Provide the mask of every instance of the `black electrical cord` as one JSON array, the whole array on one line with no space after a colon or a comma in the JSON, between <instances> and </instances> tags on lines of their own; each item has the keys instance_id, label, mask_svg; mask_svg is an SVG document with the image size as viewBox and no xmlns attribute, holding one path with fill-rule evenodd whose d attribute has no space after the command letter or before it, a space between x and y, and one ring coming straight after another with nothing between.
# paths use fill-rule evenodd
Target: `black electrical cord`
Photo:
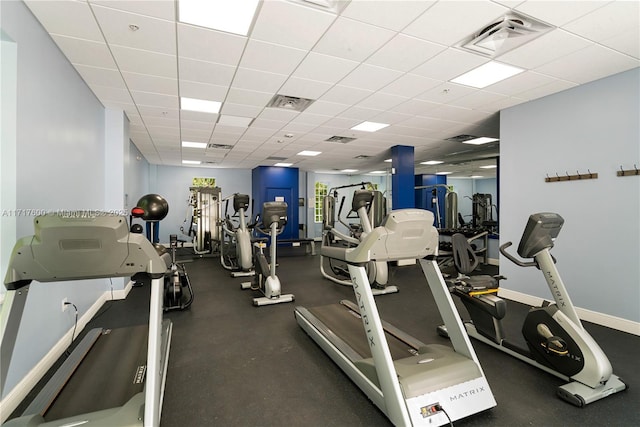
<instances>
[{"instance_id":1,"label":"black electrical cord","mask_svg":"<svg viewBox=\"0 0 640 427\"><path fill-rule=\"evenodd\" d=\"M435 406L435 409L444 413L447 418L449 422L449 426L453 427L453 423L452 423L451 419L446 411L442 406L438 404L438 405Z\"/></svg>"},{"instance_id":2,"label":"black electrical cord","mask_svg":"<svg viewBox=\"0 0 640 427\"><path fill-rule=\"evenodd\" d=\"M75 334L77 326L78 320L78 310L76 305L70 302L65 302L64 305L72 305L75 311L75 317L74 326L71 339L71 343L70 344L67 348L64 354L68 357L71 353L70 349L75 339Z\"/></svg>"}]
</instances>

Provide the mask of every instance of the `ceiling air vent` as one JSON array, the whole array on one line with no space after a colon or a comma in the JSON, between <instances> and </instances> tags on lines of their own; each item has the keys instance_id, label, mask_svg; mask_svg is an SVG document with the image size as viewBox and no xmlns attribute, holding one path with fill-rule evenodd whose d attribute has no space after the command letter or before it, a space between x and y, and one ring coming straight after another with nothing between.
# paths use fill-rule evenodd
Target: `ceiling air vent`
<instances>
[{"instance_id":1,"label":"ceiling air vent","mask_svg":"<svg viewBox=\"0 0 640 427\"><path fill-rule=\"evenodd\" d=\"M496 57L527 43L540 36L551 29L552 27L540 21L512 13L504 16L499 20L488 25L475 33L463 41L459 46L465 49L488 57Z\"/></svg>"},{"instance_id":2,"label":"ceiling air vent","mask_svg":"<svg viewBox=\"0 0 640 427\"><path fill-rule=\"evenodd\" d=\"M460 142L468 141L477 138L476 136L464 134L460 134L462 135L459 135L444 139L447 141Z\"/></svg>"},{"instance_id":3,"label":"ceiling air vent","mask_svg":"<svg viewBox=\"0 0 640 427\"><path fill-rule=\"evenodd\" d=\"M233 147L233 145L221 144L211 143L206 147L216 149L232 149Z\"/></svg>"},{"instance_id":4,"label":"ceiling air vent","mask_svg":"<svg viewBox=\"0 0 640 427\"><path fill-rule=\"evenodd\" d=\"M367 159L371 157L372 156L366 155L359 155L353 158L358 159Z\"/></svg>"},{"instance_id":5,"label":"ceiling air vent","mask_svg":"<svg viewBox=\"0 0 640 427\"><path fill-rule=\"evenodd\" d=\"M288 158L284 157L271 156L266 158L269 160L278 161L283 161L287 159Z\"/></svg>"},{"instance_id":6,"label":"ceiling air vent","mask_svg":"<svg viewBox=\"0 0 640 427\"><path fill-rule=\"evenodd\" d=\"M279 108L299 112L303 111L310 105L314 102L314 100L289 96L284 95L276 94L267 105L267 107L275 108Z\"/></svg>"},{"instance_id":7,"label":"ceiling air vent","mask_svg":"<svg viewBox=\"0 0 640 427\"><path fill-rule=\"evenodd\" d=\"M352 141L356 139L356 138L351 137L337 136L333 136L325 140L326 141L330 142L347 143Z\"/></svg>"}]
</instances>

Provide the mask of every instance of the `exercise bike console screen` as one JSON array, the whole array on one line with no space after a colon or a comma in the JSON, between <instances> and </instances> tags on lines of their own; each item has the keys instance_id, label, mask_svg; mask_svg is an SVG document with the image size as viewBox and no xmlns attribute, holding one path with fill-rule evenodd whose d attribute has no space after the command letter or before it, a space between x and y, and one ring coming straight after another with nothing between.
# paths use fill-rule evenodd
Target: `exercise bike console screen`
<instances>
[{"instance_id":1,"label":"exercise bike console screen","mask_svg":"<svg viewBox=\"0 0 640 427\"><path fill-rule=\"evenodd\" d=\"M555 213L537 213L530 216L522 236L517 252L523 258L532 258L538 253L546 248L553 248L553 242L558 235L564 223L564 219L559 215Z\"/></svg>"}]
</instances>

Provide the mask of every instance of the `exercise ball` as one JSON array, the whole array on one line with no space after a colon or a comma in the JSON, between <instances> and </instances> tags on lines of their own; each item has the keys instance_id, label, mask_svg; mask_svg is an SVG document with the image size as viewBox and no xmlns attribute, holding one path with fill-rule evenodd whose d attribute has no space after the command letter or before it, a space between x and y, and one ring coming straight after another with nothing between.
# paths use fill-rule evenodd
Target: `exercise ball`
<instances>
[{"instance_id":1,"label":"exercise ball","mask_svg":"<svg viewBox=\"0 0 640 427\"><path fill-rule=\"evenodd\" d=\"M145 221L157 222L162 220L167 216L169 209L168 202L162 196L155 194L147 194L138 200L137 207L144 209L144 214L141 218Z\"/></svg>"}]
</instances>

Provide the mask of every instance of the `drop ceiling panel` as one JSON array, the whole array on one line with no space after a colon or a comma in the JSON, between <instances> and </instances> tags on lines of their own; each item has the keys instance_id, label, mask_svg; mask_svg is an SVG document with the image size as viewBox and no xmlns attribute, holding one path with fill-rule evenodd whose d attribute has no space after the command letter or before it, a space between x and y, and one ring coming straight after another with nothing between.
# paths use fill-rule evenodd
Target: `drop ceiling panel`
<instances>
[{"instance_id":1,"label":"drop ceiling panel","mask_svg":"<svg viewBox=\"0 0 640 427\"><path fill-rule=\"evenodd\" d=\"M537 72L530 71L526 71L507 79L484 88L487 91L498 93L505 95L512 95L517 96L521 93L549 83L554 79L554 78Z\"/></svg>"},{"instance_id":2,"label":"drop ceiling panel","mask_svg":"<svg viewBox=\"0 0 640 427\"><path fill-rule=\"evenodd\" d=\"M255 106L240 104L235 104L227 100L223 105L221 111L222 114L226 114L238 116L249 117L254 117L258 116L264 107L262 106Z\"/></svg>"},{"instance_id":3,"label":"drop ceiling panel","mask_svg":"<svg viewBox=\"0 0 640 427\"><path fill-rule=\"evenodd\" d=\"M171 21L175 19L175 3L170 1L162 0L127 1L101 0L89 0L89 4L105 6L142 15L146 15Z\"/></svg>"},{"instance_id":4,"label":"drop ceiling panel","mask_svg":"<svg viewBox=\"0 0 640 427\"><path fill-rule=\"evenodd\" d=\"M366 59L394 36L394 32L382 28L345 18L339 17L314 47L313 51L350 60L360 62Z\"/></svg>"},{"instance_id":5,"label":"drop ceiling panel","mask_svg":"<svg viewBox=\"0 0 640 427\"><path fill-rule=\"evenodd\" d=\"M464 52L454 48L449 48L413 70L412 73L422 76L442 81L448 81L466 72L487 62L489 59L470 53Z\"/></svg>"},{"instance_id":6,"label":"drop ceiling panel","mask_svg":"<svg viewBox=\"0 0 640 427\"><path fill-rule=\"evenodd\" d=\"M318 53L314 52L310 52L293 73L292 76L312 80L320 81L330 83L336 83L344 77L358 66L358 62Z\"/></svg>"},{"instance_id":7,"label":"drop ceiling panel","mask_svg":"<svg viewBox=\"0 0 640 427\"><path fill-rule=\"evenodd\" d=\"M176 49L175 25L173 22L125 12L110 8L98 6L93 6L93 11L108 44L112 46L124 46L166 54L175 54ZM131 30L130 25L136 25L138 30Z\"/></svg>"},{"instance_id":8,"label":"drop ceiling panel","mask_svg":"<svg viewBox=\"0 0 640 427\"><path fill-rule=\"evenodd\" d=\"M477 92L476 89L453 83L445 82L447 83L442 83L426 91L415 97L417 99L431 102L444 104L451 103L460 98L471 93Z\"/></svg>"},{"instance_id":9,"label":"drop ceiling panel","mask_svg":"<svg viewBox=\"0 0 640 427\"><path fill-rule=\"evenodd\" d=\"M63 35L80 39L84 39L92 41L103 42L103 37L97 24L87 3L76 1L56 1L58 2L35 0L24 1L31 11L36 15L47 31L51 34ZM74 25L69 25L69 17L74 17Z\"/></svg>"},{"instance_id":10,"label":"drop ceiling panel","mask_svg":"<svg viewBox=\"0 0 640 427\"><path fill-rule=\"evenodd\" d=\"M537 68L536 71L562 79L577 83L586 83L599 78L636 67L638 66L638 61L626 55L618 53L610 49L597 45L593 45L589 47Z\"/></svg>"},{"instance_id":11,"label":"drop ceiling panel","mask_svg":"<svg viewBox=\"0 0 640 427\"><path fill-rule=\"evenodd\" d=\"M290 77L277 92L279 93L288 96L311 99L318 99L328 90L332 87L332 84L328 83L294 77Z\"/></svg>"},{"instance_id":12,"label":"drop ceiling panel","mask_svg":"<svg viewBox=\"0 0 640 427\"><path fill-rule=\"evenodd\" d=\"M236 88L232 88L228 91L226 102L231 102L229 103L248 105L262 108L268 104L272 97L273 97L274 93L269 93L254 91L247 90Z\"/></svg>"},{"instance_id":13,"label":"drop ceiling panel","mask_svg":"<svg viewBox=\"0 0 640 427\"><path fill-rule=\"evenodd\" d=\"M129 90L135 91L150 92L159 94L178 96L178 86L176 80L174 79L128 72L121 72L128 86Z\"/></svg>"},{"instance_id":14,"label":"drop ceiling panel","mask_svg":"<svg viewBox=\"0 0 640 427\"><path fill-rule=\"evenodd\" d=\"M537 68L556 59L561 58L571 53L592 45L592 42L561 29L555 29L520 47L500 56L499 61L503 62L527 69Z\"/></svg>"},{"instance_id":15,"label":"drop ceiling panel","mask_svg":"<svg viewBox=\"0 0 640 427\"><path fill-rule=\"evenodd\" d=\"M346 86L367 90L375 91L387 85L401 76L403 73L398 71L380 67L364 64L363 63L343 79L341 80L340 84Z\"/></svg>"},{"instance_id":16,"label":"drop ceiling panel","mask_svg":"<svg viewBox=\"0 0 640 427\"><path fill-rule=\"evenodd\" d=\"M175 109L179 108L179 101L177 96L173 95L168 95L146 92L134 91L130 91L131 95L133 99L136 104L141 106L145 105Z\"/></svg>"},{"instance_id":17,"label":"drop ceiling panel","mask_svg":"<svg viewBox=\"0 0 640 427\"><path fill-rule=\"evenodd\" d=\"M392 30L396 31L400 31L424 11L435 3L435 1L420 1L404 0L402 1L394 1L376 2L374 6L369 2L365 1L351 1L341 15L356 20Z\"/></svg>"},{"instance_id":18,"label":"drop ceiling panel","mask_svg":"<svg viewBox=\"0 0 640 427\"><path fill-rule=\"evenodd\" d=\"M237 68L235 76L233 79L232 87L235 88L276 93L288 77L286 75L270 73L257 70L242 68Z\"/></svg>"},{"instance_id":19,"label":"drop ceiling panel","mask_svg":"<svg viewBox=\"0 0 640 427\"><path fill-rule=\"evenodd\" d=\"M107 101L113 101L121 103L133 103L132 99L129 93L126 89L119 89L115 88L96 85L90 85L90 88L99 99Z\"/></svg>"},{"instance_id":20,"label":"drop ceiling panel","mask_svg":"<svg viewBox=\"0 0 640 427\"><path fill-rule=\"evenodd\" d=\"M170 55L152 52L148 51L117 46L112 46L111 50L120 70L141 74L146 74L154 76L165 77L175 79L177 75L177 65L175 55Z\"/></svg>"},{"instance_id":21,"label":"drop ceiling panel","mask_svg":"<svg viewBox=\"0 0 640 427\"><path fill-rule=\"evenodd\" d=\"M337 17L333 14L285 1L267 1L262 3L260 13L251 33L251 38L291 47L308 50L312 48Z\"/></svg>"},{"instance_id":22,"label":"drop ceiling panel","mask_svg":"<svg viewBox=\"0 0 640 427\"><path fill-rule=\"evenodd\" d=\"M389 94L380 93L376 93L357 103L357 106L361 107L374 109L379 110L386 110L391 108L407 100L407 97L398 96Z\"/></svg>"},{"instance_id":23,"label":"drop ceiling panel","mask_svg":"<svg viewBox=\"0 0 640 427\"><path fill-rule=\"evenodd\" d=\"M58 35L51 35L55 42L72 64L79 64L103 68L112 69L116 68L115 64L105 42L97 42Z\"/></svg>"},{"instance_id":24,"label":"drop ceiling panel","mask_svg":"<svg viewBox=\"0 0 640 427\"><path fill-rule=\"evenodd\" d=\"M378 91L385 93L394 94L400 96L413 97L438 85L441 84L441 80L432 79L414 74L406 73Z\"/></svg>"},{"instance_id":25,"label":"drop ceiling panel","mask_svg":"<svg viewBox=\"0 0 640 427\"><path fill-rule=\"evenodd\" d=\"M222 64L234 66L238 65L247 40L245 37L181 23L177 23L177 35L178 49L181 57Z\"/></svg>"},{"instance_id":26,"label":"drop ceiling panel","mask_svg":"<svg viewBox=\"0 0 640 427\"><path fill-rule=\"evenodd\" d=\"M190 81L216 85L226 86L230 84L233 78L236 68L232 66L180 57L178 60L180 79Z\"/></svg>"},{"instance_id":27,"label":"drop ceiling panel","mask_svg":"<svg viewBox=\"0 0 640 427\"><path fill-rule=\"evenodd\" d=\"M125 83L121 75L117 70L94 67L78 64L75 67L82 77L85 82L90 85L97 85L117 88L120 89L125 89Z\"/></svg>"},{"instance_id":28,"label":"drop ceiling panel","mask_svg":"<svg viewBox=\"0 0 640 427\"><path fill-rule=\"evenodd\" d=\"M353 103L357 103L367 97L374 93L374 91L359 89L340 85L336 85L324 93L320 99L324 101L346 104Z\"/></svg>"},{"instance_id":29,"label":"drop ceiling panel","mask_svg":"<svg viewBox=\"0 0 640 427\"><path fill-rule=\"evenodd\" d=\"M544 1L528 0L516 7L516 10L535 17L555 26L562 26L576 19L605 5L609 1Z\"/></svg>"},{"instance_id":30,"label":"drop ceiling panel","mask_svg":"<svg viewBox=\"0 0 640 427\"><path fill-rule=\"evenodd\" d=\"M255 69L273 73L290 75L307 55L306 50L292 48L276 44L251 39L247 44L240 63L240 67Z\"/></svg>"},{"instance_id":31,"label":"drop ceiling panel","mask_svg":"<svg viewBox=\"0 0 640 427\"><path fill-rule=\"evenodd\" d=\"M458 42L495 21L510 9L490 1L481 0L473 1L441 1L436 3L405 29L404 33L423 39L449 46Z\"/></svg>"},{"instance_id":32,"label":"drop ceiling panel","mask_svg":"<svg viewBox=\"0 0 640 427\"><path fill-rule=\"evenodd\" d=\"M370 57L366 61L366 63L400 71L409 71L446 49L446 46L428 42L417 38L401 34L398 34Z\"/></svg>"},{"instance_id":33,"label":"drop ceiling panel","mask_svg":"<svg viewBox=\"0 0 640 427\"><path fill-rule=\"evenodd\" d=\"M588 39L605 45L638 58L638 43L640 43L640 1L623 1L610 3L571 22L565 26L566 30Z\"/></svg>"}]
</instances>

